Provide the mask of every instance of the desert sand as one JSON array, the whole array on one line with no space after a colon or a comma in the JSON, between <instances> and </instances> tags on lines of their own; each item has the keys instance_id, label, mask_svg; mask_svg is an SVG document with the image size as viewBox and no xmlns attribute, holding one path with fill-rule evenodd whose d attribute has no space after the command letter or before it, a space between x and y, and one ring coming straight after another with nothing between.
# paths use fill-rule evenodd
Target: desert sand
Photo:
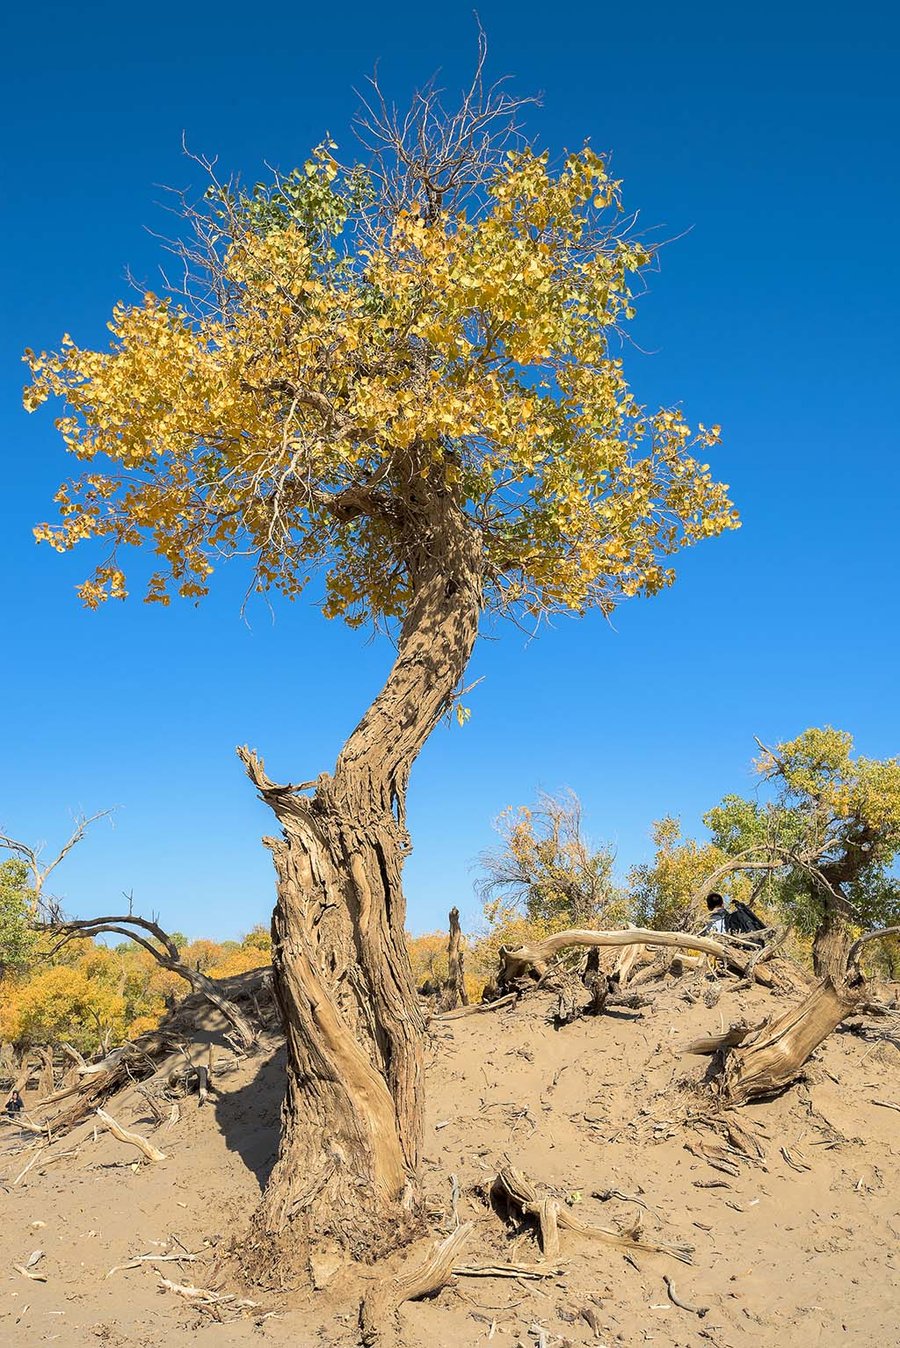
<instances>
[{"instance_id":1,"label":"desert sand","mask_svg":"<svg viewBox=\"0 0 900 1348\"><path fill-rule=\"evenodd\" d=\"M605 1345L609 1348L767 1348L788 1344L825 1348L900 1344L900 1188L897 1183L900 1106L900 1037L871 1039L844 1028L832 1035L807 1066L806 1079L774 1101L746 1106L739 1115L762 1155L747 1157L709 1126L708 1060L682 1055L684 1044L741 1018L757 1020L785 1005L762 989L712 983L696 1002L675 982L644 1011L614 1011L555 1028L553 995L537 991L515 1005L458 1020L432 1020L429 1034L425 1179L430 1236L392 1259L391 1269L409 1266L459 1222L474 1222L463 1262L541 1265L534 1224L511 1219L490 1199L492 1180L508 1162L584 1222L629 1230L639 1221L645 1239L693 1246L690 1265L661 1253L624 1250L562 1228L556 1271L538 1279L460 1276L432 1299L403 1306L397 1342L409 1347ZM319 1268L320 1292L281 1292L274 1272L270 1288L244 1288L223 1277L221 1257L247 1220L274 1158L284 1071L281 1038L271 1030L252 1056L235 1058L211 1013L189 1050L202 1059L209 1042L219 1043L214 1095L201 1107L195 1094L180 1100L177 1121L157 1121L133 1086L106 1103L119 1122L149 1138L167 1159L151 1164L92 1121L41 1150L11 1121L0 1128L0 1341L24 1348L56 1342L63 1348L195 1345L351 1345L358 1341L356 1304L367 1280L385 1278L386 1270ZM161 1279L235 1298L197 1307Z\"/></svg>"}]
</instances>

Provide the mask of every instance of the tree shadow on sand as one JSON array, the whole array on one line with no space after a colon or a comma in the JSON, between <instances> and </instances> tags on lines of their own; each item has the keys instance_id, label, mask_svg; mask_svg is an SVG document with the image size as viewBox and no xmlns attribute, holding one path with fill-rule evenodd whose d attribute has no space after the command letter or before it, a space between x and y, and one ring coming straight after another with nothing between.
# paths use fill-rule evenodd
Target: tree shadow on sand
<instances>
[{"instance_id":1,"label":"tree shadow on sand","mask_svg":"<svg viewBox=\"0 0 900 1348\"><path fill-rule=\"evenodd\" d=\"M238 1154L245 1165L255 1176L262 1190L265 1186L276 1159L279 1139L281 1106L286 1082L286 1050L283 1045L270 1057L261 1062L254 1079L238 1089L228 1090L226 1079L214 1097L216 1118L229 1150Z\"/></svg>"}]
</instances>

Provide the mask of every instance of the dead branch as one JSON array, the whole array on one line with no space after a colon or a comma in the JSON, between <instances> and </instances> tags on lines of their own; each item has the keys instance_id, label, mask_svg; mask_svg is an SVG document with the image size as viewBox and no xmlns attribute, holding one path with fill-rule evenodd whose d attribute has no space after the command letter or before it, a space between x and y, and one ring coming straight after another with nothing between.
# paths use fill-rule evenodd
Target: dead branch
<instances>
[{"instance_id":1,"label":"dead branch","mask_svg":"<svg viewBox=\"0 0 900 1348\"><path fill-rule=\"evenodd\" d=\"M482 1003L466 1006L447 1012L436 1015L432 1019L442 1021L452 1020L471 1015L492 1011L515 1003L519 997L518 993L512 992L491 1002Z\"/></svg>"},{"instance_id":2,"label":"dead branch","mask_svg":"<svg viewBox=\"0 0 900 1348\"><path fill-rule=\"evenodd\" d=\"M676 1291L673 1283L670 1277L664 1274L663 1277L669 1298L673 1304L680 1308L695 1314L700 1318L705 1317L709 1311L710 1307L699 1307L692 1304L679 1297Z\"/></svg>"},{"instance_id":3,"label":"dead branch","mask_svg":"<svg viewBox=\"0 0 900 1348\"><path fill-rule=\"evenodd\" d=\"M587 1224L566 1208L560 1208L556 1215L558 1225L582 1235L630 1250L637 1249L668 1254L684 1263L692 1263L692 1247L682 1244L645 1241L610 1229ZM516 1167L504 1166L493 1183L493 1191L522 1212L525 1216L539 1216L542 1201L534 1185Z\"/></svg>"},{"instance_id":4,"label":"dead branch","mask_svg":"<svg viewBox=\"0 0 900 1348\"><path fill-rule=\"evenodd\" d=\"M43 893L44 886L50 874L54 871L77 844L81 842L90 826L99 819L110 816L112 810L102 810L90 816L77 816L73 832L57 853L53 860L47 864L41 863L42 844L33 847L19 840L0 834L0 848L10 852L25 863L31 875L31 884L36 905L48 902ZM50 900L51 911L55 910L55 902Z\"/></svg>"},{"instance_id":5,"label":"dead branch","mask_svg":"<svg viewBox=\"0 0 900 1348\"><path fill-rule=\"evenodd\" d=\"M117 1272L133 1269L147 1263L172 1262L194 1262L199 1256L185 1252L173 1254L151 1254L136 1256L121 1265L113 1266L105 1275L106 1280Z\"/></svg>"},{"instance_id":6,"label":"dead branch","mask_svg":"<svg viewBox=\"0 0 900 1348\"><path fill-rule=\"evenodd\" d=\"M105 1110L98 1108L96 1112L97 1117L105 1124L108 1129L119 1141L134 1146L149 1160L153 1162L159 1162L167 1159L165 1154L158 1149L140 1134L125 1129Z\"/></svg>"},{"instance_id":7,"label":"dead branch","mask_svg":"<svg viewBox=\"0 0 900 1348\"><path fill-rule=\"evenodd\" d=\"M232 1309L246 1308L251 1309L256 1307L258 1303L247 1298L237 1298L235 1294L227 1293L223 1294L205 1288L188 1285L178 1284L160 1275L159 1282L161 1287L172 1291L199 1306L212 1306L226 1304Z\"/></svg>"},{"instance_id":8,"label":"dead branch","mask_svg":"<svg viewBox=\"0 0 900 1348\"><path fill-rule=\"evenodd\" d=\"M123 915L103 916L89 919L61 919L41 924L40 929L56 941L50 954L55 954L73 939L94 937L101 934L115 934L125 936L150 954L162 967L187 981L195 993L201 995L221 1012L234 1028L243 1046L250 1049L256 1042L256 1033L243 1013L225 994L220 984L184 962L174 941L158 922L130 913Z\"/></svg>"},{"instance_id":9,"label":"dead branch","mask_svg":"<svg viewBox=\"0 0 900 1348\"><path fill-rule=\"evenodd\" d=\"M751 978L768 988L774 986L775 980L770 970L758 967L755 960L745 958L745 950L756 956L756 947L736 938L720 941L683 932L652 931L648 929L629 928L609 931L596 931L573 929L553 934L532 944L515 947L500 947L499 986L508 986L528 974L539 983L546 977L551 967L550 962L565 949L573 947L593 949L615 946L663 947L694 951L723 960L730 969L746 977L749 962L753 964ZM643 980L638 976L631 981L633 985Z\"/></svg>"},{"instance_id":10,"label":"dead branch","mask_svg":"<svg viewBox=\"0 0 900 1348\"><path fill-rule=\"evenodd\" d=\"M882 939L900 934L900 925L869 931L857 939L850 948L847 958L847 965L848 973L858 972L858 966L860 953L864 945L871 941Z\"/></svg>"},{"instance_id":11,"label":"dead branch","mask_svg":"<svg viewBox=\"0 0 900 1348\"><path fill-rule=\"evenodd\" d=\"M711 1056L716 1053L741 1044L753 1031L744 1022L730 1026L728 1030L718 1035L703 1037L690 1042L681 1050L684 1054L704 1056Z\"/></svg>"},{"instance_id":12,"label":"dead branch","mask_svg":"<svg viewBox=\"0 0 900 1348\"><path fill-rule=\"evenodd\" d=\"M453 1265L453 1276L537 1279L556 1276L564 1271L563 1265L501 1263L465 1265Z\"/></svg>"},{"instance_id":13,"label":"dead branch","mask_svg":"<svg viewBox=\"0 0 900 1348\"><path fill-rule=\"evenodd\" d=\"M531 972L539 977L546 972L549 961L563 950L572 947L588 948L628 946L662 946L695 951L724 959L730 958L726 945L709 938L682 932L667 932L632 928L623 930L597 931L574 929L558 932L531 944L514 947L502 946L500 950L501 978L507 984L516 978Z\"/></svg>"}]
</instances>

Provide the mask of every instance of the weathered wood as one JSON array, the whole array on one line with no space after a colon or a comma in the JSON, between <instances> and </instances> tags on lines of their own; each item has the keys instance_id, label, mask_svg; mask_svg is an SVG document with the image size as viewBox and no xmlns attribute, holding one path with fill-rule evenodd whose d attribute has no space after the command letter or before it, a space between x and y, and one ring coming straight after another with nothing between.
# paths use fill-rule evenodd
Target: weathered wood
<instances>
[{"instance_id":1,"label":"weathered wood","mask_svg":"<svg viewBox=\"0 0 900 1348\"><path fill-rule=\"evenodd\" d=\"M429 734L453 702L477 635L484 561L480 533L452 494L426 489L422 478L412 472L396 503L411 594L394 664L385 684L343 748L334 771L301 788L272 782L255 752L239 751L252 781L279 821L282 836L265 840L275 863L278 901L273 917L273 984L287 1039L287 1080L279 1155L239 1256L247 1275L288 1285L308 1281L309 1253L316 1243L337 1244L352 1256L370 1259L400 1245L422 1228L416 1200L424 1118L422 1095L424 1020L416 998L405 940L405 905L400 872L411 845L405 823L405 797L410 768Z\"/></svg>"},{"instance_id":2,"label":"weathered wood","mask_svg":"<svg viewBox=\"0 0 900 1348\"><path fill-rule=\"evenodd\" d=\"M474 1227L474 1223L469 1222L462 1225L436 1246L425 1261L411 1270L373 1288L363 1301L360 1308L360 1327L362 1344L367 1348L377 1343L398 1309L405 1302L432 1295L445 1286L454 1275L454 1266Z\"/></svg>"},{"instance_id":3,"label":"weathered wood","mask_svg":"<svg viewBox=\"0 0 900 1348\"><path fill-rule=\"evenodd\" d=\"M120 1141L136 1148L149 1160L153 1162L160 1162L166 1159L166 1155L141 1135L137 1133L124 1128L105 1110L97 1108L96 1115L112 1134Z\"/></svg>"},{"instance_id":4,"label":"weathered wood","mask_svg":"<svg viewBox=\"0 0 900 1348\"><path fill-rule=\"evenodd\" d=\"M790 1008L776 1019L765 1023L752 1038L744 1040L730 1052L726 1061L723 1082L723 1093L735 1105L777 1094L796 1079L809 1057L830 1033L857 1007L861 997L861 985L836 984L827 976L797 1005Z\"/></svg>"},{"instance_id":5,"label":"weathered wood","mask_svg":"<svg viewBox=\"0 0 900 1348\"><path fill-rule=\"evenodd\" d=\"M445 992L444 1009L453 1011L458 1005L467 1006L469 1001L465 983L464 964L464 957L458 908L454 906L449 914L448 965L448 978Z\"/></svg>"},{"instance_id":6,"label":"weathered wood","mask_svg":"<svg viewBox=\"0 0 900 1348\"><path fill-rule=\"evenodd\" d=\"M558 1225L587 1237L623 1248L665 1253L685 1263L691 1263L693 1250L689 1245L647 1241L606 1228L585 1223L567 1208L559 1207L556 1216ZM502 1168L495 1179L493 1187L494 1193L504 1197L526 1215L539 1216L542 1201L535 1186L517 1168L508 1165Z\"/></svg>"}]
</instances>

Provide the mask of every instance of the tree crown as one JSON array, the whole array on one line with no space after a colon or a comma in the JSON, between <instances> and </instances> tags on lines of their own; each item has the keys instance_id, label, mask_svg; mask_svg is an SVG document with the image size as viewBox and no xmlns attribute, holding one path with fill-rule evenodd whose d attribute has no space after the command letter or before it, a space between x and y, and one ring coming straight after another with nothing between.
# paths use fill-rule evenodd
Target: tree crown
<instances>
[{"instance_id":1,"label":"tree crown","mask_svg":"<svg viewBox=\"0 0 900 1348\"><path fill-rule=\"evenodd\" d=\"M515 105L478 85L452 118L440 112L432 90L420 95L405 123L382 107L370 121L376 150L369 167L341 166L327 140L301 168L249 188L214 177L203 199L184 207L189 236L176 245L185 280L169 293L114 307L108 350L82 348L66 335L58 352L26 355L34 378L24 397L29 410L55 395L65 402L57 424L68 449L88 467L56 496L61 518L35 532L61 551L85 539L104 539L110 552L79 592L89 606L127 593L123 548L147 542L161 560L145 597L165 604L173 587L184 597L203 596L218 560L240 552L252 556L255 586L296 596L316 571L325 574L326 612L354 624L404 616L415 583L417 563L433 543L428 522L436 501L453 503L480 535L488 607L536 614L611 607L627 596L655 593L674 579L669 560L682 546L738 525L737 514L702 456L719 438L718 426L691 428L679 409L644 410L626 381L618 338L634 315L634 289L655 253L623 224L619 187L605 159L587 146L554 167L546 156L493 131Z\"/></svg>"}]
</instances>

